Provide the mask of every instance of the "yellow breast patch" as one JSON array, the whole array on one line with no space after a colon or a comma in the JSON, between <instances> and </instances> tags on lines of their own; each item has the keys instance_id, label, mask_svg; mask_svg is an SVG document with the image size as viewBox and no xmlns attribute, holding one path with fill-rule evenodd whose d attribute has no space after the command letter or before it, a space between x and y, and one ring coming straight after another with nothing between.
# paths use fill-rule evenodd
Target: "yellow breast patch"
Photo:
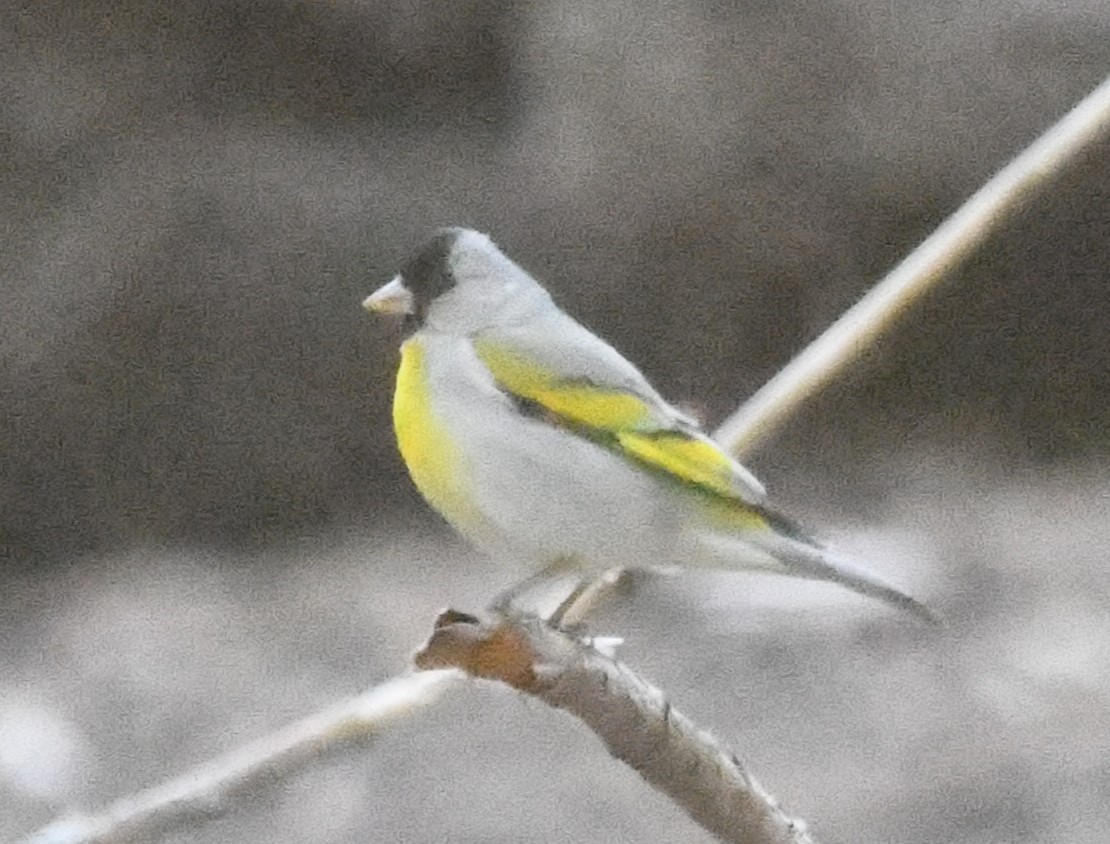
<instances>
[{"instance_id":1,"label":"yellow breast patch","mask_svg":"<svg viewBox=\"0 0 1110 844\"><path fill-rule=\"evenodd\" d=\"M450 434L437 418L432 400L425 349L417 339L409 339L402 346L393 405L393 418L399 449L414 483L427 501L456 528L469 536L480 532L486 522L466 489L467 468Z\"/></svg>"}]
</instances>

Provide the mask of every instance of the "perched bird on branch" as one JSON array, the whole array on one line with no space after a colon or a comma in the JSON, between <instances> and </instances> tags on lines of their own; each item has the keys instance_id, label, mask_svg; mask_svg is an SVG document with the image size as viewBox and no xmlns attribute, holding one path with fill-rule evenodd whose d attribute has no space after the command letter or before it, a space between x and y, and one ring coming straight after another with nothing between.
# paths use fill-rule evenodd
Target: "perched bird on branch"
<instances>
[{"instance_id":1,"label":"perched bird on branch","mask_svg":"<svg viewBox=\"0 0 1110 844\"><path fill-rule=\"evenodd\" d=\"M703 431L697 421L664 400L630 361L559 308L544 288L482 234L462 227L439 230L408 261L397 276L362 303L371 312L403 315L406 328L393 403L393 418L400 451L418 490L451 524L480 547L531 564L534 576L502 597L505 603L542 580L570 570L584 578L552 617L558 622L592 579L615 568L681 566L770 571L802 578L831 581L929 619L926 607L845 558L836 556L767 503L764 486Z\"/></svg>"}]
</instances>

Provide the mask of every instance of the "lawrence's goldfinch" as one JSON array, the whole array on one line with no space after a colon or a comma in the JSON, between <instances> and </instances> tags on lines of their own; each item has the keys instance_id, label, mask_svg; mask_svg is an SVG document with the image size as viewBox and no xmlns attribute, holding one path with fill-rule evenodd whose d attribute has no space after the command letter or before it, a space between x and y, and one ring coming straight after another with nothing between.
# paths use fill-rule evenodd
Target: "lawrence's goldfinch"
<instances>
[{"instance_id":1,"label":"lawrence's goldfinch","mask_svg":"<svg viewBox=\"0 0 1110 844\"><path fill-rule=\"evenodd\" d=\"M766 570L799 577L832 581L926 617L923 605L842 558L836 557L767 504L763 485L703 432L696 421L666 402L622 354L559 309L544 288L481 233L459 228L439 230L404 266L399 275L363 301L368 311L404 314L408 332L402 345L392 414L401 454L420 493L453 525L476 544L545 571L572 569L592 578L611 569L670 565Z\"/></svg>"}]
</instances>

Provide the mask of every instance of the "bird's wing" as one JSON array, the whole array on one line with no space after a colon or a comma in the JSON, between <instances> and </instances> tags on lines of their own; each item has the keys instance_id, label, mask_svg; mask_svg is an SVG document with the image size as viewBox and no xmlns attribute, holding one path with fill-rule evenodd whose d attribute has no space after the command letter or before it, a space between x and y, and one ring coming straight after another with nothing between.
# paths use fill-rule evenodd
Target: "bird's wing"
<instances>
[{"instance_id":1,"label":"bird's wing","mask_svg":"<svg viewBox=\"0 0 1110 844\"><path fill-rule=\"evenodd\" d=\"M679 482L695 485L738 504L760 508L766 494L762 484L702 431L693 420L664 401L633 365L607 344L561 313L561 319L541 332L534 326L486 333L474 339L475 352L503 391L530 405L531 409L579 434L591 437L646 467Z\"/></svg>"}]
</instances>

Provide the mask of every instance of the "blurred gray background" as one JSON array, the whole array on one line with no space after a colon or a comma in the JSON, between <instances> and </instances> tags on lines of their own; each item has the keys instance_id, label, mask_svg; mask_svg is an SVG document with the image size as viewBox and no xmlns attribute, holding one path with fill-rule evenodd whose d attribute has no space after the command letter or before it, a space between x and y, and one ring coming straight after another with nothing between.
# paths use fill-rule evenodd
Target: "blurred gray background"
<instances>
[{"instance_id":1,"label":"blurred gray background","mask_svg":"<svg viewBox=\"0 0 1110 844\"><path fill-rule=\"evenodd\" d=\"M70 806L94 806L166 776L402 667L443 604L475 609L513 577L462 546L416 496L394 451L388 408L398 332L357 307L433 226L458 223L486 230L569 310L626 352L672 400L694 404L714 425L856 299L993 173L1110 71L1110 9L1103 0L960 3L466 2L13 1L0 6L0 704L0 840L27 831ZM750 761L756 773L827 841L1101 841L1110 818L1110 590L1103 581L1110 530L1110 142L1099 145L750 462L779 501L871 558L891 578L933 602L950 620L942 634L928 634L835 591L732 576L652 580L596 623L630 639L625 657ZM698 840L689 822L614 763L574 723L480 686L418 724L263 797L232 819L179 836L180 840L403 841Z\"/></svg>"}]
</instances>

